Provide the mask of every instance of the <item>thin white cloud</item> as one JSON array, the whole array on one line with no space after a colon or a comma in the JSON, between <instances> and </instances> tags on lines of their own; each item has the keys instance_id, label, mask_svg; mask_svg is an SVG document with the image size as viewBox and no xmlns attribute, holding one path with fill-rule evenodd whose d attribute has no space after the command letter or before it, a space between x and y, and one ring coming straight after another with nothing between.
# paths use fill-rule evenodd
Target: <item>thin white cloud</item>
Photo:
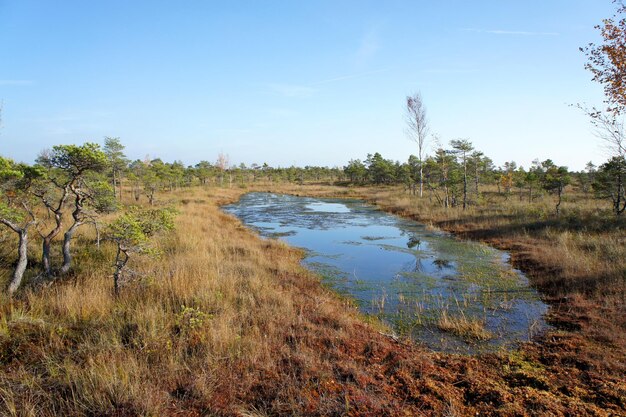
<instances>
[{"instance_id":1,"label":"thin white cloud","mask_svg":"<svg viewBox=\"0 0 626 417\"><path fill-rule=\"evenodd\" d=\"M275 83L276 84L270 84L269 87L274 93L290 98L305 98L309 97L315 93L317 90L309 86L302 85Z\"/></svg>"},{"instance_id":2,"label":"thin white cloud","mask_svg":"<svg viewBox=\"0 0 626 417\"><path fill-rule=\"evenodd\" d=\"M0 79L0 86L23 86L35 84L33 80L18 80L4 79Z\"/></svg>"},{"instance_id":3,"label":"thin white cloud","mask_svg":"<svg viewBox=\"0 0 626 417\"><path fill-rule=\"evenodd\" d=\"M558 36L561 35L557 32L528 31L509 30L491 29L464 28L460 29L461 30L467 32L482 33L499 35L536 36Z\"/></svg>"},{"instance_id":4,"label":"thin white cloud","mask_svg":"<svg viewBox=\"0 0 626 417\"><path fill-rule=\"evenodd\" d=\"M431 69L425 69L421 71L422 73L433 74L462 74L475 73L479 71L476 69L449 68L433 68Z\"/></svg>"},{"instance_id":5,"label":"thin white cloud","mask_svg":"<svg viewBox=\"0 0 626 417\"><path fill-rule=\"evenodd\" d=\"M375 74L386 72L390 70L390 68L381 69L370 71L351 74L336 77L318 81L311 85L320 85L340 81L353 79L362 77Z\"/></svg>"},{"instance_id":6,"label":"thin white cloud","mask_svg":"<svg viewBox=\"0 0 626 417\"><path fill-rule=\"evenodd\" d=\"M269 89L275 94L290 98L309 98L318 92L317 86L332 83L354 79L360 78L389 71L392 68L383 68L383 69L361 72L328 78L305 84L296 84L274 83L268 84Z\"/></svg>"},{"instance_id":7,"label":"thin white cloud","mask_svg":"<svg viewBox=\"0 0 626 417\"><path fill-rule=\"evenodd\" d=\"M224 135L232 135L247 134L252 133L255 131L253 129L245 128L222 128L213 130L214 135L215 134Z\"/></svg>"}]
</instances>

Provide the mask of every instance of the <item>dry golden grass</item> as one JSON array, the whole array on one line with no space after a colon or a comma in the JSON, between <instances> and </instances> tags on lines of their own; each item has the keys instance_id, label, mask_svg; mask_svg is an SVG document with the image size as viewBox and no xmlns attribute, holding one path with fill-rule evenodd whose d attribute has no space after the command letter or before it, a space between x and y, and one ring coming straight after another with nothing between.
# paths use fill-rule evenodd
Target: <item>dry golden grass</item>
<instances>
[{"instance_id":1,"label":"dry golden grass","mask_svg":"<svg viewBox=\"0 0 626 417\"><path fill-rule=\"evenodd\" d=\"M301 252L278 241L264 241L219 209L219 205L237 198L243 191L223 189L194 189L161 196L161 204L176 204L180 211L174 232L159 239L158 246L163 254L160 259L134 258L130 265L137 273L137 278L123 287L118 298L112 292L111 265L114 249L106 243L98 251L93 244L94 232L85 227L74 245L76 268L72 276L42 288L25 288L14 301L3 299L0 326L0 360L7 372L0 374L0 415L91 415L125 409L131 415L162 415L171 411L172 401L195 401L232 411L237 391L256 381L255 373L281 373L276 358L281 356L277 349L284 349L286 332L310 320L310 314L297 298L306 296L317 314L333 317L333 332L339 334L355 320L357 314L320 286L316 278L300 266ZM279 277L302 280L312 290L305 295L289 279L281 281ZM313 362L320 359L304 355L302 359ZM38 246L31 246L31 253L38 253ZM247 381L242 380L242 374L253 376Z\"/></svg>"},{"instance_id":2,"label":"dry golden grass","mask_svg":"<svg viewBox=\"0 0 626 417\"><path fill-rule=\"evenodd\" d=\"M502 359L489 358L485 363L426 352L412 345L394 342L360 320L355 308L321 287L317 277L300 267L301 252L274 240L262 240L218 207L237 198L247 189L195 188L159 195L159 203L176 205L180 211L174 232L160 238L161 259L134 258L129 266L138 272L137 278L123 286L118 297L113 296L112 270L113 248L105 243L100 250L93 245L94 230L84 227L75 245L75 273L46 287L24 288L14 300L0 298L0 416L252 415L397 415L404 412L437 416L452 408L464 415L502 410L502 415L523 415L538 406L561 413L609 415L602 410L624 410L626 390L620 375L609 375L592 361L593 379L584 376L577 363L560 362L546 399L502 373ZM549 201L536 203L529 209L511 200L503 205L496 201L466 211L441 209L392 189L270 185L256 185L251 189L313 195L366 198L385 209L460 232L515 250L547 270L554 267L559 285L548 283L548 274L537 274L536 282L570 297L569 303L587 311L597 307L597 294L603 294L604 309L612 314L622 308L616 287L585 290L581 280L590 276L609 284L625 265L621 231L608 227L602 213L594 217L591 201L577 220L567 220L576 203L565 203L562 219L554 220L548 213ZM13 258L12 235L0 243L0 282L7 279ZM463 323L448 316L448 322L466 334L481 335L476 323ZM527 355L539 361L554 352L536 350ZM589 396L573 389L571 380L588 390ZM33 238L30 254L39 254L38 243ZM590 384L601 377L604 385Z\"/></svg>"},{"instance_id":3,"label":"dry golden grass","mask_svg":"<svg viewBox=\"0 0 626 417\"><path fill-rule=\"evenodd\" d=\"M476 318L468 318L463 314L455 316L451 316L445 309L441 314L437 322L437 327L442 330L456 335L466 340L490 340L494 335L486 329L484 321Z\"/></svg>"},{"instance_id":4,"label":"dry golden grass","mask_svg":"<svg viewBox=\"0 0 626 417\"><path fill-rule=\"evenodd\" d=\"M245 357L249 367L269 356L267 336L276 333L277 318L289 321L296 316L290 298L276 290L267 270L273 268L292 268L297 265L298 253L273 242L260 242L205 199L200 202L182 205L175 232L158 242L164 256L159 260L142 260L132 265L142 278L125 286L117 299L112 294L110 268L79 266L75 277L42 289L24 291L19 299L10 304L5 300L0 330L2 341L7 339L18 346L3 346L2 357L29 355L28 361L44 367L45 375L63 382L66 400L76 405L60 404L54 398L58 393L36 388L45 381L34 379L29 369L16 369L10 380L2 378L2 399L8 413L18 415L30 409L37 415L56 415L66 407L73 409L77 405L85 411L114 409L117 404L131 403L146 413L156 415L163 411L163 386L175 385L176 381L164 380L162 376L185 375L192 369L205 370L193 376L192 385L204 394L210 394L219 381L217 376L207 378L205 373ZM260 255L264 245L276 246L273 262ZM101 255L104 265L112 259L111 248L104 244ZM81 258L88 257L76 242L76 265L81 265ZM201 319L192 321L183 314L186 307ZM31 346L28 342L34 338L45 340L46 346ZM26 385L32 397L27 403L20 395ZM91 232L85 229L81 239L88 240ZM226 193L218 198L234 198L236 193ZM49 404L57 404L59 410L49 409ZM23 404L15 412L13 404Z\"/></svg>"}]
</instances>

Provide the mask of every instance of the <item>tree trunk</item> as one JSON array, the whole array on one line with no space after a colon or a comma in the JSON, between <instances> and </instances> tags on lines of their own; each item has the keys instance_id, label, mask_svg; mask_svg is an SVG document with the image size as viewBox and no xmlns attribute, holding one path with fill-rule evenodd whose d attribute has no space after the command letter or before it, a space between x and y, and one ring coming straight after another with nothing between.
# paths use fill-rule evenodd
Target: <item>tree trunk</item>
<instances>
[{"instance_id":1,"label":"tree trunk","mask_svg":"<svg viewBox=\"0 0 626 417\"><path fill-rule=\"evenodd\" d=\"M42 247L42 263L45 275L49 277L51 274L50 253L51 239L47 236L43 238Z\"/></svg>"},{"instance_id":2,"label":"tree trunk","mask_svg":"<svg viewBox=\"0 0 626 417\"><path fill-rule=\"evenodd\" d=\"M93 223L96 234L96 246L99 250L100 248L101 237L100 228L98 222L94 220Z\"/></svg>"},{"instance_id":3,"label":"tree trunk","mask_svg":"<svg viewBox=\"0 0 626 417\"><path fill-rule=\"evenodd\" d=\"M49 219L51 214L54 215L55 227L45 235L40 232L42 239L42 264L44 271L44 275L49 278L52 274L51 264L50 260L51 246L53 240L60 232L62 228L63 216L63 208L71 187L71 183L63 186L63 191L61 196L57 203L53 205L45 196L43 193L34 195L40 198L48 210L46 211Z\"/></svg>"},{"instance_id":4,"label":"tree trunk","mask_svg":"<svg viewBox=\"0 0 626 417\"><path fill-rule=\"evenodd\" d=\"M77 229L83 223L79 222L75 222L67 231L64 235L64 239L62 248L63 258L63 264L60 270L60 274L65 274L70 271L71 265L72 257L70 249L71 245L71 241Z\"/></svg>"},{"instance_id":5,"label":"tree trunk","mask_svg":"<svg viewBox=\"0 0 626 417\"><path fill-rule=\"evenodd\" d=\"M129 259L129 256L126 250L118 243L115 265L116 269L113 275L114 281L114 294L118 296L119 290L119 283L122 276L122 272L127 263ZM124 258L121 258L123 254Z\"/></svg>"},{"instance_id":6,"label":"tree trunk","mask_svg":"<svg viewBox=\"0 0 626 417\"><path fill-rule=\"evenodd\" d=\"M10 282L8 289L9 295L12 295L16 292L20 285L25 271L28 263L27 252L28 239L27 232L27 226L18 231L19 236L18 257L18 261L12 276Z\"/></svg>"},{"instance_id":7,"label":"tree trunk","mask_svg":"<svg viewBox=\"0 0 626 417\"><path fill-rule=\"evenodd\" d=\"M479 174L478 163L476 163L475 176L475 192L478 197L479 194Z\"/></svg>"},{"instance_id":8,"label":"tree trunk","mask_svg":"<svg viewBox=\"0 0 626 417\"><path fill-rule=\"evenodd\" d=\"M62 247L63 259L63 263L59 273L64 274L70 271L72 258L70 248L71 241L78 227L83 224L82 218L83 206L85 198L78 189L71 188L75 196L75 207L72 213L72 217L74 222L64 235L64 239Z\"/></svg>"},{"instance_id":9,"label":"tree trunk","mask_svg":"<svg viewBox=\"0 0 626 417\"><path fill-rule=\"evenodd\" d=\"M464 153L463 158L464 173L463 186L463 210L465 210L467 205L467 167L465 154Z\"/></svg>"},{"instance_id":10,"label":"tree trunk","mask_svg":"<svg viewBox=\"0 0 626 417\"><path fill-rule=\"evenodd\" d=\"M562 193L562 189L560 186L557 191L558 191L558 200L556 206L556 215L559 216L560 214L561 197Z\"/></svg>"},{"instance_id":11,"label":"tree trunk","mask_svg":"<svg viewBox=\"0 0 626 417\"><path fill-rule=\"evenodd\" d=\"M123 200L123 195L122 178L121 176L118 172L119 195L120 204Z\"/></svg>"},{"instance_id":12,"label":"tree trunk","mask_svg":"<svg viewBox=\"0 0 626 417\"><path fill-rule=\"evenodd\" d=\"M61 229L62 223L62 212L54 212L56 225L54 229L49 233L45 236L43 236L42 247L42 263L44 270L45 275L49 277L52 273L51 268L50 258L51 246L52 240L57 236Z\"/></svg>"},{"instance_id":13,"label":"tree trunk","mask_svg":"<svg viewBox=\"0 0 626 417\"><path fill-rule=\"evenodd\" d=\"M421 160L420 161L420 180L419 195L421 199L423 196L423 168Z\"/></svg>"},{"instance_id":14,"label":"tree trunk","mask_svg":"<svg viewBox=\"0 0 626 417\"><path fill-rule=\"evenodd\" d=\"M622 176L620 172L618 172L617 181L617 193L615 201L614 208L615 214L619 216L621 214L625 211L626 207L626 201L624 201L622 206L623 190L624 186L623 185Z\"/></svg>"},{"instance_id":15,"label":"tree trunk","mask_svg":"<svg viewBox=\"0 0 626 417\"><path fill-rule=\"evenodd\" d=\"M117 187L116 174L116 170L114 169L112 170L113 178L113 185L114 197L117 198Z\"/></svg>"}]
</instances>

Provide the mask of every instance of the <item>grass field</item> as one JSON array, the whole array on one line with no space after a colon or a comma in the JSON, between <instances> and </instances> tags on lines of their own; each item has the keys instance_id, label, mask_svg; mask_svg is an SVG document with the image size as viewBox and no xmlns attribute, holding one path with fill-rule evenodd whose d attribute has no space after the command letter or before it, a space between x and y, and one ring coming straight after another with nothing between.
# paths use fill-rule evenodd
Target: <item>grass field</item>
<instances>
[{"instance_id":1,"label":"grass field","mask_svg":"<svg viewBox=\"0 0 626 417\"><path fill-rule=\"evenodd\" d=\"M458 209L445 210L392 188L353 188L318 185L265 185L243 188L193 188L158 195L158 204L178 207L175 231L159 239L160 259L138 258L130 266L138 273L115 298L112 291L113 247L103 243L101 250L93 245L94 231L85 226L75 245L77 266L71 276L45 286L24 288L14 300L0 299L0 416L65 416L338 415L607 415L626 415L626 240L623 222L607 213L601 202L574 195L564 202L560 218L555 218L550 196L531 204L486 192L481 203L464 212ZM300 266L301 252L275 240L263 240L218 208L252 189L307 195L362 198L388 211L511 251L512 263L524 270L551 306L548 318L554 329L515 350L472 357L434 353L409 341L393 339L379 323L366 321L350 302L324 289L318 277ZM8 280L12 259L12 235L3 235L0 244L0 281ZM38 241L31 239L31 264L37 265Z\"/></svg>"}]
</instances>

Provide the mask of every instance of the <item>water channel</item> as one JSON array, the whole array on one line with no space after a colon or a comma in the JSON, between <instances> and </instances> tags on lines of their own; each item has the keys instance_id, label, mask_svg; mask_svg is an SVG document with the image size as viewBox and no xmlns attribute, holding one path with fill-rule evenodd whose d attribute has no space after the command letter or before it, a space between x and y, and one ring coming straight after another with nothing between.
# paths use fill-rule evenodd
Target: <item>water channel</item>
<instances>
[{"instance_id":1,"label":"water channel","mask_svg":"<svg viewBox=\"0 0 626 417\"><path fill-rule=\"evenodd\" d=\"M364 314L376 316L393 328L396 333L409 336L435 350L448 352L473 353L510 347L527 340L547 326L542 318L547 308L523 274L508 263L508 254L480 243L460 240L447 233L430 229L419 223L383 212L361 201L345 199L323 199L266 193L248 193L236 203L225 207L226 211L235 215L247 226L256 230L265 238L279 238L291 245L305 249L307 254L303 261L306 267L317 272L329 287L353 300Z\"/></svg>"}]
</instances>

